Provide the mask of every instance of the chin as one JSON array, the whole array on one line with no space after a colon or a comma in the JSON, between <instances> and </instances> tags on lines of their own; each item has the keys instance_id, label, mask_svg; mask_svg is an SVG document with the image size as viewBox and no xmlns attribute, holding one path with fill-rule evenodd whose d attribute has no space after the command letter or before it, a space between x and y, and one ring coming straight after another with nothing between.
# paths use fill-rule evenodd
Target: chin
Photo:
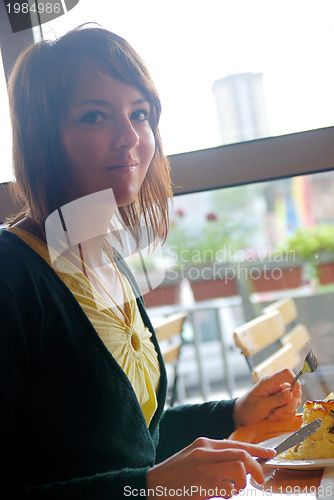
<instances>
[{"instance_id":1,"label":"chin","mask_svg":"<svg viewBox=\"0 0 334 500\"><path fill-rule=\"evenodd\" d=\"M125 194L125 193L120 194L114 193L115 195L116 203L119 208L121 207L125 207L131 204L137 200L138 196L138 192L134 192L136 193L129 193Z\"/></svg>"}]
</instances>

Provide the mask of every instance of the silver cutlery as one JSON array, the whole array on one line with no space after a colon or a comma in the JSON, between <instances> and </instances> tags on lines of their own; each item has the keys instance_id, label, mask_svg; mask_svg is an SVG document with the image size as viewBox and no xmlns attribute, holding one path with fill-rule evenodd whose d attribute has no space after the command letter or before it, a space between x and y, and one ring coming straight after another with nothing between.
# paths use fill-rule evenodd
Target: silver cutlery
<instances>
[{"instance_id":1,"label":"silver cutlery","mask_svg":"<svg viewBox=\"0 0 334 500\"><path fill-rule=\"evenodd\" d=\"M298 379L305 373L312 373L316 371L318 366L318 361L312 350L311 346L308 344L309 351L305 358L304 363L302 369L298 372L293 381L291 385L292 390L294 386Z\"/></svg>"}]
</instances>

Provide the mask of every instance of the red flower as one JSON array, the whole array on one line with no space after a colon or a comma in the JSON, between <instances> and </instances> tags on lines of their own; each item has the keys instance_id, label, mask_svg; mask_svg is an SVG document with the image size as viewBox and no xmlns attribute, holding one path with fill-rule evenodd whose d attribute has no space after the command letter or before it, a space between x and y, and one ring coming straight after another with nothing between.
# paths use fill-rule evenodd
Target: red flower
<instances>
[{"instance_id":1,"label":"red flower","mask_svg":"<svg viewBox=\"0 0 334 500\"><path fill-rule=\"evenodd\" d=\"M184 217L185 214L183 210L181 209L179 209L175 211L175 215L180 218Z\"/></svg>"},{"instance_id":2,"label":"red flower","mask_svg":"<svg viewBox=\"0 0 334 500\"><path fill-rule=\"evenodd\" d=\"M214 221L218 220L218 216L214 213L210 212L212 213L208 213L206 217L207 220L210 221Z\"/></svg>"}]
</instances>

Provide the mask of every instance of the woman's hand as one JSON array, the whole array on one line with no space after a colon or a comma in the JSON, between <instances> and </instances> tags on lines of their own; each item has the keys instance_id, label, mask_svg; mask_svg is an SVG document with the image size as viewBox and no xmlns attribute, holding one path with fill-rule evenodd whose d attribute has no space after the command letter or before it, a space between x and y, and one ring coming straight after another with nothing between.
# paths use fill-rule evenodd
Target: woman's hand
<instances>
[{"instance_id":1,"label":"woman's hand","mask_svg":"<svg viewBox=\"0 0 334 500\"><path fill-rule=\"evenodd\" d=\"M294 373L289 369L285 369L262 379L249 391L243 396L236 400L234 408L234 412L233 416L236 426L256 424L265 419L274 420L285 420L293 417L301 402L301 383L298 381L291 392L291 384L294 378Z\"/></svg>"},{"instance_id":2,"label":"woman's hand","mask_svg":"<svg viewBox=\"0 0 334 500\"><path fill-rule=\"evenodd\" d=\"M229 498L244 488L246 484L246 474L250 473L257 482L261 484L265 481L262 468L252 457L271 458L275 455L275 451L255 445L226 440L214 440L206 438L198 438L190 445L165 461L149 470L147 477L147 487L150 491L150 495L165 498L177 497L185 498L189 496L194 500L198 500L214 496L218 497Z\"/></svg>"}]
</instances>

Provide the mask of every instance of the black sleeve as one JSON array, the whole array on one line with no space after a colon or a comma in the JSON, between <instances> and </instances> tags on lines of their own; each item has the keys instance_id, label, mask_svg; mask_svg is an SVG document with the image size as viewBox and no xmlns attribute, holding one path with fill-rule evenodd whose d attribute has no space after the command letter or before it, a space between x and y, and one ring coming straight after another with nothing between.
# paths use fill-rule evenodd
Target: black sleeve
<instances>
[{"instance_id":1,"label":"black sleeve","mask_svg":"<svg viewBox=\"0 0 334 500\"><path fill-rule=\"evenodd\" d=\"M214 439L225 439L234 431L233 410L235 399L224 401L215 401L201 404L189 405L182 405L177 407L169 408L165 411L160 426L160 439L157 451L157 464L190 444L198 437L206 437Z\"/></svg>"}]
</instances>

